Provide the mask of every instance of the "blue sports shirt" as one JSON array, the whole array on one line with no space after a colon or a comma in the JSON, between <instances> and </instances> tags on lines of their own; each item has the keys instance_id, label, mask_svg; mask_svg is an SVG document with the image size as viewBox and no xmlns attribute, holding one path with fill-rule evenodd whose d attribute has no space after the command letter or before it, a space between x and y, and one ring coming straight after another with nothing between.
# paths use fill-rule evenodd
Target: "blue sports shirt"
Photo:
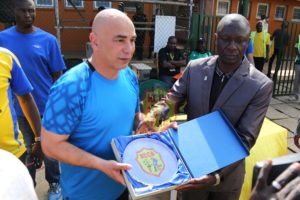
<instances>
[{"instance_id":1,"label":"blue sports shirt","mask_svg":"<svg viewBox=\"0 0 300 200\"><path fill-rule=\"evenodd\" d=\"M112 138L119 136L126 136L131 134L135 115L139 110L139 90L137 77L130 68L126 68L119 71L118 79L113 80L109 80L101 75L85 62L83 62L66 72L52 87L46 107L43 119L43 127L49 131L63 135L69 135L68 142L92 154L107 160L115 160L114 154L110 145ZM61 181L63 196L72 199L95 199L108 200L115 199L121 195L125 188L100 171L71 165L61 162Z\"/></svg>"},{"instance_id":2,"label":"blue sports shirt","mask_svg":"<svg viewBox=\"0 0 300 200\"><path fill-rule=\"evenodd\" d=\"M32 93L38 107L40 114L43 115L44 110L48 96L50 88L53 83L53 78L51 77L51 73L61 71L66 68L63 60L55 37L52 35L38 28L34 32L27 34L23 34L16 31L16 27L14 26L1 32L0 33L0 46L4 47L8 49L14 53L18 58L27 77L32 85L34 89ZM16 112L18 116L24 116L20 107L16 100L15 106Z\"/></svg>"}]
</instances>

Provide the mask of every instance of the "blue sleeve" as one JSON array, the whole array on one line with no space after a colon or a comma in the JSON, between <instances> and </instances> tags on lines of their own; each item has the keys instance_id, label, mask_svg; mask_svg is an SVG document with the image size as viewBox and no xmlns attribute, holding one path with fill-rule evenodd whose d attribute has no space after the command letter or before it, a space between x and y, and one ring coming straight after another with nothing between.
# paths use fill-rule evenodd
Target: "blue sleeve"
<instances>
[{"instance_id":1,"label":"blue sleeve","mask_svg":"<svg viewBox=\"0 0 300 200\"><path fill-rule=\"evenodd\" d=\"M13 91L18 95L24 95L32 91L33 89L32 85L30 83L21 67L16 63L14 59L13 59L11 75L11 80L10 84Z\"/></svg>"},{"instance_id":2,"label":"blue sleeve","mask_svg":"<svg viewBox=\"0 0 300 200\"><path fill-rule=\"evenodd\" d=\"M66 68L59 48L55 37L51 35L50 39L49 48L49 64L51 72L57 72L62 71Z\"/></svg>"},{"instance_id":3,"label":"blue sleeve","mask_svg":"<svg viewBox=\"0 0 300 200\"><path fill-rule=\"evenodd\" d=\"M252 45L252 41L250 38L248 45L248 46L246 50L245 55L247 55L253 53L254 53L253 44Z\"/></svg>"},{"instance_id":4,"label":"blue sleeve","mask_svg":"<svg viewBox=\"0 0 300 200\"><path fill-rule=\"evenodd\" d=\"M133 86L137 96L136 108L135 111L136 113L140 112L140 105L139 90L139 83L138 79L136 75L130 68L131 67L127 67L127 72L130 78L130 80Z\"/></svg>"},{"instance_id":5,"label":"blue sleeve","mask_svg":"<svg viewBox=\"0 0 300 200\"><path fill-rule=\"evenodd\" d=\"M69 81L68 74L64 74L52 87L48 99L42 121L43 127L49 131L59 134L71 134L72 132L80 121L81 116L83 108L84 101L81 95L87 90L81 87L81 80L76 77ZM69 75L72 76L72 74Z\"/></svg>"}]
</instances>

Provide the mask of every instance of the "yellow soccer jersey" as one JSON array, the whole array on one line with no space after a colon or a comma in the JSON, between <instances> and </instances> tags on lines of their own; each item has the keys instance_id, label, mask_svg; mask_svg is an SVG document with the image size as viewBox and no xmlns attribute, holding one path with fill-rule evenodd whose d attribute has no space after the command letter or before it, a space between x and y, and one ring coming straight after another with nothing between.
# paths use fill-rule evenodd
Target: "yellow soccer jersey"
<instances>
[{"instance_id":1,"label":"yellow soccer jersey","mask_svg":"<svg viewBox=\"0 0 300 200\"><path fill-rule=\"evenodd\" d=\"M269 33L259 32L261 33L256 33L253 41L254 52L253 55L255 57L264 57L264 53L265 49L264 44L264 36L265 38L265 44L268 45L270 44L270 35ZM265 36L263 35L265 34Z\"/></svg>"},{"instance_id":2,"label":"yellow soccer jersey","mask_svg":"<svg viewBox=\"0 0 300 200\"><path fill-rule=\"evenodd\" d=\"M20 157L26 150L24 143L23 137L18 127L17 122L17 117L13 105L13 92L17 95L24 95L32 91L32 87L20 66L19 62L12 52L4 48L0 48L0 148L10 152L16 156L16 157Z\"/></svg>"}]
</instances>

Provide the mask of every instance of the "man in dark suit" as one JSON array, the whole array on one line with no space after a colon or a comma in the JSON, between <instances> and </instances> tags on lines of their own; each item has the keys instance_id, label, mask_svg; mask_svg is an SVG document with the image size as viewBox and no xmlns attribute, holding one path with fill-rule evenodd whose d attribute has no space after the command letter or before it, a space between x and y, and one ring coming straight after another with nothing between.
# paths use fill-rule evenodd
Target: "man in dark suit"
<instances>
[{"instance_id":1,"label":"man in dark suit","mask_svg":"<svg viewBox=\"0 0 300 200\"><path fill-rule=\"evenodd\" d=\"M271 80L257 69L245 58L244 54L249 41L250 27L247 19L238 14L230 14L223 17L217 26L216 41L218 55L202 59L198 59L190 61L181 78L175 83L163 102L160 102L152 112L146 117L147 121L140 126L140 130L145 129L151 130L150 124L154 121L154 116L163 116L161 111L167 111L166 107L173 108L178 108L183 102L187 101L186 110L188 121L219 109L221 109L233 125L246 147L249 149L254 145L259 133L271 99L273 85ZM239 199L240 194L244 179L245 167L244 159L224 168L203 177L194 178L186 184L178 188L178 190L184 190L182 196L184 200L196 199L225 200L235 200Z\"/></svg>"}]
</instances>

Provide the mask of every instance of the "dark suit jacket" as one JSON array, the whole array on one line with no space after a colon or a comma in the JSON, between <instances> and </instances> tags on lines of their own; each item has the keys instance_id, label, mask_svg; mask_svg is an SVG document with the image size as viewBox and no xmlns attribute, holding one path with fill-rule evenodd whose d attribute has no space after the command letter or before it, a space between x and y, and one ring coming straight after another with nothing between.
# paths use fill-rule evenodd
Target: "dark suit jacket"
<instances>
[{"instance_id":1,"label":"dark suit jacket","mask_svg":"<svg viewBox=\"0 0 300 200\"><path fill-rule=\"evenodd\" d=\"M245 58L244 58L243 62L228 81L217 99L212 111L219 109L223 111L235 128L244 143L249 149L254 145L260 130L272 96L273 83L269 78L259 71ZM209 113L209 103L213 77L218 56L213 56L208 58L192 60L189 63L181 78L175 83L167 97L177 102L181 102L187 99L187 112L188 120L190 120ZM220 173L223 173L224 179L223 183L213 189L214 190L225 190L236 189L242 186L244 174L244 161L240 161L232 166L235 169L226 170L226 168L222 169ZM224 144L224 148L226 148L226 144Z\"/></svg>"}]
</instances>

